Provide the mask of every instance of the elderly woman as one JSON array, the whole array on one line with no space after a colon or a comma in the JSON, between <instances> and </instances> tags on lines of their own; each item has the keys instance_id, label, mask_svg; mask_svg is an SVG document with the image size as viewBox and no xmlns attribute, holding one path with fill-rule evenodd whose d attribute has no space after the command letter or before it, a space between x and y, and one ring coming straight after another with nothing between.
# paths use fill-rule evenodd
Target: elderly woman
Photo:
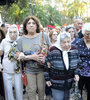
<instances>
[{"instance_id":1,"label":"elderly woman","mask_svg":"<svg viewBox=\"0 0 90 100\"><path fill-rule=\"evenodd\" d=\"M46 56L42 55L46 52L43 52L43 54L41 52L40 52L43 48L43 46L45 51L47 49L45 49L46 47L51 45L50 40L47 34L41 33L40 32L40 21L34 16L30 16L26 17L23 23L23 30L25 35L24 35L18 40L17 51L17 59L18 57L21 61L24 60L26 69L25 72L27 76L27 91L29 100L36 100L36 90L38 90L38 96L39 100L44 100L44 97L45 83L43 70L44 68L42 64L45 58L45 57Z\"/></svg>"},{"instance_id":2,"label":"elderly woman","mask_svg":"<svg viewBox=\"0 0 90 100\"><path fill-rule=\"evenodd\" d=\"M82 66L81 64L82 68L80 72L80 76L79 87L81 90L82 91L84 84L87 90L87 100L90 100L90 23L87 23L83 25L82 30L84 37L80 40L77 42L77 46L79 54L80 57L82 61Z\"/></svg>"},{"instance_id":3,"label":"elderly woman","mask_svg":"<svg viewBox=\"0 0 90 100\"><path fill-rule=\"evenodd\" d=\"M75 77L75 81L79 82L79 75L78 77L79 71L77 69L79 61L78 52L75 46L71 45L71 38L69 33L65 32L62 33L61 32L59 36L58 34L58 38L56 44L50 48L50 51L47 56L45 62L45 77L46 83L49 87L50 85L52 89L53 100L69 100L69 91L72 85L72 83Z\"/></svg>"},{"instance_id":4,"label":"elderly woman","mask_svg":"<svg viewBox=\"0 0 90 100\"><path fill-rule=\"evenodd\" d=\"M14 79L14 83L16 96L16 100L23 100L22 91L22 77L21 79L22 74L20 73L16 73L15 71L16 67L16 63L13 59L13 61L9 58L9 54L12 46L15 41L17 40L18 36L18 29L16 25L11 25L13 26L10 26L7 33L6 38L2 40L0 47L0 54L1 56L4 55L2 64L3 68L3 78L4 82L5 94L5 100L14 100L13 91L13 87L12 89L13 85L12 79Z\"/></svg>"},{"instance_id":5,"label":"elderly woman","mask_svg":"<svg viewBox=\"0 0 90 100\"><path fill-rule=\"evenodd\" d=\"M76 43L79 39L80 38L76 38L75 35L76 35L75 28L73 26L69 25L68 25L65 30L66 32L70 33L71 37L71 40L72 44L76 44Z\"/></svg>"}]
</instances>

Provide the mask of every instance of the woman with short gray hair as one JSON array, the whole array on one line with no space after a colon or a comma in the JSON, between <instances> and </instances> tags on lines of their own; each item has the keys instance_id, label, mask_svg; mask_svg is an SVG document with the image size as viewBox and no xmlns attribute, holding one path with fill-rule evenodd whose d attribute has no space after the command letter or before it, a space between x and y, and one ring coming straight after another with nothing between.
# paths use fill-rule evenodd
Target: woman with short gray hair
<instances>
[{"instance_id":1,"label":"woman with short gray hair","mask_svg":"<svg viewBox=\"0 0 90 100\"><path fill-rule=\"evenodd\" d=\"M80 72L80 76L79 87L81 91L81 95L82 93L83 88L84 84L87 90L87 100L90 100L90 23L85 23L82 28L82 32L84 36L83 38L79 40L76 44L77 46L79 55L82 61L82 65L81 66L82 68Z\"/></svg>"}]
</instances>

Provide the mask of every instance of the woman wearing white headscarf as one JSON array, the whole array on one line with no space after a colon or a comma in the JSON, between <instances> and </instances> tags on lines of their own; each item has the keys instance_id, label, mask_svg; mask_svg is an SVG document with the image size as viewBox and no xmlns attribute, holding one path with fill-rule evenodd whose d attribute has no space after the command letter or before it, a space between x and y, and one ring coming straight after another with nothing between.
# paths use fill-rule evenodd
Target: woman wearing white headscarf
<instances>
[{"instance_id":1,"label":"woman wearing white headscarf","mask_svg":"<svg viewBox=\"0 0 90 100\"><path fill-rule=\"evenodd\" d=\"M68 100L69 98L69 91L72 85L73 80L75 79L76 82L80 81L79 80L79 75L78 77L79 71L77 69L79 62L78 52L75 46L71 45L71 38L69 33L65 32L62 33L58 35L60 36L58 36L56 44L50 48L50 51L47 56L45 62L45 77L46 83L49 87L50 85L52 89L53 100Z\"/></svg>"},{"instance_id":2,"label":"woman wearing white headscarf","mask_svg":"<svg viewBox=\"0 0 90 100\"><path fill-rule=\"evenodd\" d=\"M10 53L10 50L14 49L12 48L15 47L16 43L15 41L18 39L18 35L19 33L16 25L11 25L13 26L10 26L7 33L6 38L2 40L0 47L0 56L4 55L2 64L3 68L3 77L4 81L5 95L5 100L14 100L13 91L13 87L12 89L13 84L12 80L14 77L14 84L16 95L16 100L23 100L22 97L22 86L21 73L16 73L15 70L17 66L16 67L16 63L14 59ZM14 53L13 56L15 56Z\"/></svg>"}]
</instances>

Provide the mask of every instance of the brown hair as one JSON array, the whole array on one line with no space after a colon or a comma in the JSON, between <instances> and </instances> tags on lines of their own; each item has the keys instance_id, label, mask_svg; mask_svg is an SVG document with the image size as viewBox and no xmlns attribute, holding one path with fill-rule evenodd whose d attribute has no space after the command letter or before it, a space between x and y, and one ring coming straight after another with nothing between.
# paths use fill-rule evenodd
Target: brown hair
<instances>
[{"instance_id":1,"label":"brown hair","mask_svg":"<svg viewBox=\"0 0 90 100\"><path fill-rule=\"evenodd\" d=\"M29 16L25 18L23 22L23 31L26 36L28 33L27 28L26 30L26 26L29 20L31 19L35 21L37 27L36 32L39 33L40 33L40 22L38 18L34 16Z\"/></svg>"},{"instance_id":2,"label":"brown hair","mask_svg":"<svg viewBox=\"0 0 90 100\"><path fill-rule=\"evenodd\" d=\"M3 29L2 28L1 26L0 29L1 38L0 43L5 37L5 33Z\"/></svg>"},{"instance_id":3,"label":"brown hair","mask_svg":"<svg viewBox=\"0 0 90 100\"><path fill-rule=\"evenodd\" d=\"M54 29L50 30L49 36L51 41L52 41L52 36L55 31L58 33L56 30L57 29Z\"/></svg>"}]
</instances>

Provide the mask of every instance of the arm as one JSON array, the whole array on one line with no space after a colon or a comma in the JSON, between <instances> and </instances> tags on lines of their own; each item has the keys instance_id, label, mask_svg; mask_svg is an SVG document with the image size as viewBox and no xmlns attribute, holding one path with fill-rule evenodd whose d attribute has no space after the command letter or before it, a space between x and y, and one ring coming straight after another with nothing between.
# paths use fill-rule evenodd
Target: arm
<instances>
[{"instance_id":1,"label":"arm","mask_svg":"<svg viewBox=\"0 0 90 100\"><path fill-rule=\"evenodd\" d=\"M41 54L35 53L32 55L27 55L27 56L23 54L25 53L21 52L16 52L16 55L17 59L22 60L33 60L39 62L43 61L41 62L43 62L44 58L45 59L43 55Z\"/></svg>"},{"instance_id":2,"label":"arm","mask_svg":"<svg viewBox=\"0 0 90 100\"><path fill-rule=\"evenodd\" d=\"M0 55L1 57L4 53L4 51L2 50L0 50Z\"/></svg>"},{"instance_id":3,"label":"arm","mask_svg":"<svg viewBox=\"0 0 90 100\"><path fill-rule=\"evenodd\" d=\"M52 85L50 81L49 70L50 68L47 66L51 64L50 63L48 59L48 57L50 57L48 54L45 60L44 69L44 75L46 82L47 86L50 87Z\"/></svg>"}]
</instances>

